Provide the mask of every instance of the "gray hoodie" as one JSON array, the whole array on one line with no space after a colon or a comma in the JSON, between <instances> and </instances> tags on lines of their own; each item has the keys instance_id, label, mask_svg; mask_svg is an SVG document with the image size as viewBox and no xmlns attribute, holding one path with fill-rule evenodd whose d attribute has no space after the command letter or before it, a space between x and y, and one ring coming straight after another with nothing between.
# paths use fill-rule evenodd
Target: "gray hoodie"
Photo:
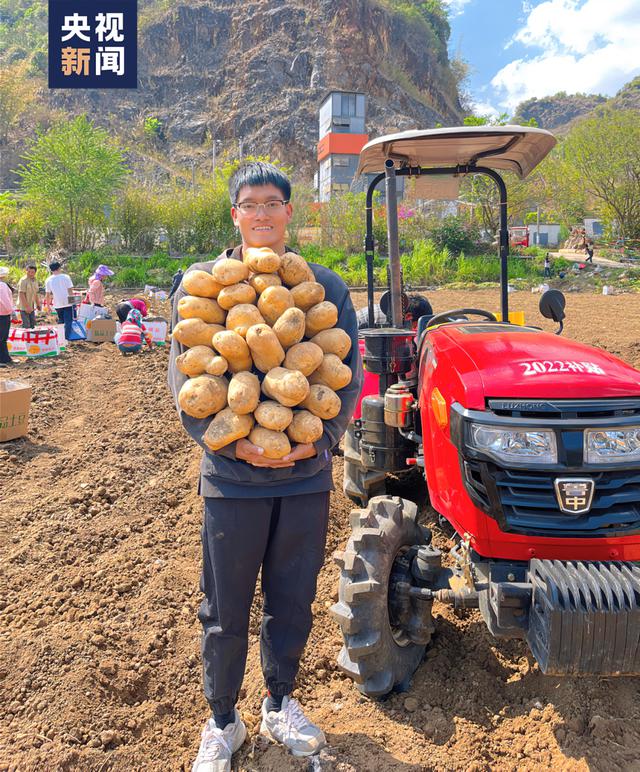
<instances>
[{"instance_id":1,"label":"gray hoodie","mask_svg":"<svg viewBox=\"0 0 640 772\"><path fill-rule=\"evenodd\" d=\"M324 434L315 445L318 453L314 457L296 462L293 467L274 469L253 466L235 457L235 442L215 452L208 449L202 439L211 418L197 419L182 413L177 402L178 394L187 377L178 370L175 364L176 357L186 349L174 339L171 345L168 380L181 421L189 434L205 451L202 459L199 495L210 497L247 498L272 497L305 494L331 490L333 486L331 472L331 449L337 445L345 432L354 410L362 387L363 375L358 343L357 320L347 286L337 274L326 267L309 263L318 282L325 288L325 299L335 304L338 309L337 327L347 331L352 341L352 348L344 362L353 370L352 382L338 393L342 404L340 414L331 420L324 421ZM175 295L173 307L173 329L179 320L178 301L187 294L181 283ZM241 247L224 251L216 260L224 258L242 259ZM187 272L198 269L210 272L215 261L193 264ZM261 381L265 375L254 369L255 373Z\"/></svg>"}]
</instances>

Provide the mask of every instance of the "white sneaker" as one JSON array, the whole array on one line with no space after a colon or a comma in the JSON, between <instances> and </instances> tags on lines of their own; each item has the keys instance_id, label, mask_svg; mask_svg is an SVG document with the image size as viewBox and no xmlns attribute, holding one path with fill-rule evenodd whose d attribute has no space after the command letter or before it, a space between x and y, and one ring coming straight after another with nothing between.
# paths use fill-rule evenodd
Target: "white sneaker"
<instances>
[{"instance_id":1,"label":"white sneaker","mask_svg":"<svg viewBox=\"0 0 640 772\"><path fill-rule=\"evenodd\" d=\"M266 711L266 698L262 706L262 719L260 733L283 744L296 756L307 756L315 754L326 745L326 739L324 733L305 716L297 700L285 696L282 701L281 711Z\"/></svg>"},{"instance_id":2,"label":"white sneaker","mask_svg":"<svg viewBox=\"0 0 640 772\"><path fill-rule=\"evenodd\" d=\"M230 772L232 754L239 750L246 738L247 730L236 708L234 714L234 722L228 725L223 729L219 729L212 718L208 720L202 732L202 737L200 747L192 768L192 772Z\"/></svg>"}]
</instances>

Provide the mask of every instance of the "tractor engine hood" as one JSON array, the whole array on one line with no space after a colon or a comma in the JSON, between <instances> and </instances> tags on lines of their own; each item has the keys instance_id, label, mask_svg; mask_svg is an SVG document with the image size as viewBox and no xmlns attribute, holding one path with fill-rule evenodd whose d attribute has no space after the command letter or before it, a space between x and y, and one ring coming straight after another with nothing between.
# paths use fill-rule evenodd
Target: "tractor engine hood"
<instances>
[{"instance_id":1,"label":"tractor engine hood","mask_svg":"<svg viewBox=\"0 0 640 772\"><path fill-rule=\"evenodd\" d=\"M491 323L448 324L433 331L434 352L437 358L448 356L462 383L466 395L467 407L471 409L485 409L485 398L530 399L586 399L640 396L640 372L619 359L599 349L532 328Z\"/></svg>"}]
</instances>

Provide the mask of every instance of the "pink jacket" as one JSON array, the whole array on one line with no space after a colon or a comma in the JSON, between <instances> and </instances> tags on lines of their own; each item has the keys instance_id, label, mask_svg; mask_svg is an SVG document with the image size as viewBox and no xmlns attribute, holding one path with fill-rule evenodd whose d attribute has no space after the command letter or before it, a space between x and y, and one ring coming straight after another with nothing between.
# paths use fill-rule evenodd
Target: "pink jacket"
<instances>
[{"instance_id":1,"label":"pink jacket","mask_svg":"<svg viewBox=\"0 0 640 772\"><path fill-rule=\"evenodd\" d=\"M14 307L12 292L8 286L4 281L0 280L0 316L11 315L13 311Z\"/></svg>"}]
</instances>

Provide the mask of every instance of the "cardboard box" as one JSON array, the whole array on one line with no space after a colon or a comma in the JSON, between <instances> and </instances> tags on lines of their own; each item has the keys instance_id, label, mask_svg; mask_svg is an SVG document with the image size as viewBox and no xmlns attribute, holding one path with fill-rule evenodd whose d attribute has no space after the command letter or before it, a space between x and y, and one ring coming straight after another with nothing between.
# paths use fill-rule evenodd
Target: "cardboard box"
<instances>
[{"instance_id":1,"label":"cardboard box","mask_svg":"<svg viewBox=\"0 0 640 772\"><path fill-rule=\"evenodd\" d=\"M168 323L166 319L162 317L148 317L143 319L143 323L151 337L152 342L158 345L165 345L167 337Z\"/></svg>"},{"instance_id":2,"label":"cardboard box","mask_svg":"<svg viewBox=\"0 0 640 772\"><path fill-rule=\"evenodd\" d=\"M86 321L86 340L90 342L113 342L116 331L116 319L94 319Z\"/></svg>"},{"instance_id":3,"label":"cardboard box","mask_svg":"<svg viewBox=\"0 0 640 772\"><path fill-rule=\"evenodd\" d=\"M27 435L28 430L28 422L32 393L31 385L25 382L5 379L0 381L0 443Z\"/></svg>"},{"instance_id":4,"label":"cardboard box","mask_svg":"<svg viewBox=\"0 0 640 772\"><path fill-rule=\"evenodd\" d=\"M25 356L31 358L35 358L57 356L60 351L60 338L57 324L26 329L22 328L14 328L10 330L8 345L9 352L13 356ZM63 330L65 326L61 325Z\"/></svg>"}]
</instances>

